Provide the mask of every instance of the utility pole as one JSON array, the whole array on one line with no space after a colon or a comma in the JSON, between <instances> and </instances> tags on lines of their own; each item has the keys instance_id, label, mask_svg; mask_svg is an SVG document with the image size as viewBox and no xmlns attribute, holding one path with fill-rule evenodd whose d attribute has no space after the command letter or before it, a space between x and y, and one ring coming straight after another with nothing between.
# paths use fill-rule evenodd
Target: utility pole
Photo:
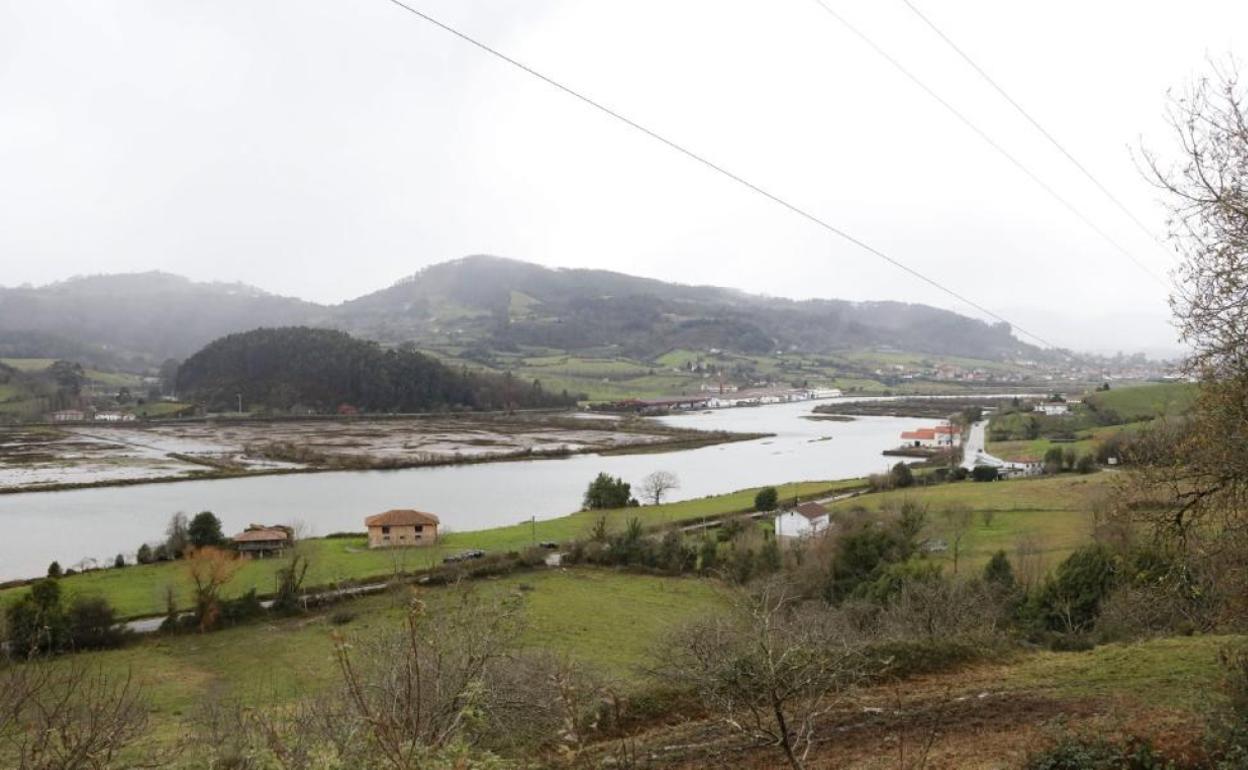
<instances>
[{"instance_id":1,"label":"utility pole","mask_svg":"<svg viewBox=\"0 0 1248 770\"><path fill-rule=\"evenodd\" d=\"M537 546L536 533L535 515L531 515L531 523L532 541L534 546Z\"/></svg>"},{"instance_id":2,"label":"utility pole","mask_svg":"<svg viewBox=\"0 0 1248 770\"><path fill-rule=\"evenodd\" d=\"M241 415L243 411L242 406L242 397L241 393L237 394L237 402L238 406L237 411Z\"/></svg>"}]
</instances>

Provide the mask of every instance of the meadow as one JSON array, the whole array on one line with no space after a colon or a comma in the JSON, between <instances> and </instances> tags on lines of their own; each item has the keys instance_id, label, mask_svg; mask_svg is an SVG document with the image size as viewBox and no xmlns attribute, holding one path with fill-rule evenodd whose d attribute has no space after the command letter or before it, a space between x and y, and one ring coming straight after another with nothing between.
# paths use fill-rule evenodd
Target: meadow
<instances>
[{"instance_id":1,"label":"meadow","mask_svg":"<svg viewBox=\"0 0 1248 770\"><path fill-rule=\"evenodd\" d=\"M184 720L211 699L274 707L336 685L340 678L334 659L334 634L353 642L398 629L413 598L425 602L431 618L455 588L403 588L382 595L358 599L321 613L230 628L215 633L147 637L123 649L79 654L73 659L120 676L132 675L150 700L157 739L171 740L179 733ZM527 573L474 584L474 589L488 596L515 593L522 597L524 625L520 646L571 657L627 690L638 686L664 635L681 623L717 609L723 601L718 583L708 579L659 577L586 569L566 569ZM340 626L330 620L343 611L354 619Z\"/></svg>"}]
</instances>

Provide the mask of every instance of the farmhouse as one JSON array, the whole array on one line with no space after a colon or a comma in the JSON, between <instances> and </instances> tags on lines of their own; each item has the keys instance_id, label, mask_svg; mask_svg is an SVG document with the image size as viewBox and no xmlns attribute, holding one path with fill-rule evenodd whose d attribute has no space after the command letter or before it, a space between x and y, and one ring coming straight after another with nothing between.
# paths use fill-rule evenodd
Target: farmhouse
<instances>
[{"instance_id":1,"label":"farmhouse","mask_svg":"<svg viewBox=\"0 0 1248 770\"><path fill-rule=\"evenodd\" d=\"M933 428L922 428L912 431L906 431L901 434L902 447L927 447L931 448L955 446L960 440L961 436L958 428L948 423L943 423Z\"/></svg>"},{"instance_id":2,"label":"farmhouse","mask_svg":"<svg viewBox=\"0 0 1248 770\"><path fill-rule=\"evenodd\" d=\"M440 521L436 515L419 511L406 509L397 509L367 517L365 523L368 530L368 544L370 549L377 548L401 546L426 546L435 544L437 540L437 532Z\"/></svg>"},{"instance_id":3,"label":"farmhouse","mask_svg":"<svg viewBox=\"0 0 1248 770\"><path fill-rule=\"evenodd\" d=\"M810 537L827 529L830 523L830 517L827 511L818 503L808 502L799 505L778 515L775 520L775 533L777 537L787 538Z\"/></svg>"},{"instance_id":4,"label":"farmhouse","mask_svg":"<svg viewBox=\"0 0 1248 770\"><path fill-rule=\"evenodd\" d=\"M286 548L293 544L293 532L291 528L286 526L268 526L257 524L252 524L243 532L231 538L237 551L241 554L251 555L261 557L273 554L279 554Z\"/></svg>"},{"instance_id":5,"label":"farmhouse","mask_svg":"<svg viewBox=\"0 0 1248 770\"><path fill-rule=\"evenodd\" d=\"M82 410L72 409L67 409L54 412L50 415L53 422L78 422L85 420L85 415Z\"/></svg>"},{"instance_id":6,"label":"farmhouse","mask_svg":"<svg viewBox=\"0 0 1248 770\"><path fill-rule=\"evenodd\" d=\"M901 438L904 447L933 447L937 446L936 430L932 428L923 428L913 431L902 431Z\"/></svg>"}]
</instances>

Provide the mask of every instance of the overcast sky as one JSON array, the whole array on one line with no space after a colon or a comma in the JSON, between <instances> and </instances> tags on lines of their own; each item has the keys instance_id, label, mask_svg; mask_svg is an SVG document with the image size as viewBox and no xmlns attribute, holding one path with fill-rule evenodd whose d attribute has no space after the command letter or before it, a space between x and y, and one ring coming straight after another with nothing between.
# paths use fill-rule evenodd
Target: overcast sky
<instances>
[{"instance_id":1,"label":"overcast sky","mask_svg":"<svg viewBox=\"0 0 1248 770\"><path fill-rule=\"evenodd\" d=\"M719 284L780 296L920 301L975 314L952 299L771 203L381 0L0 0L0 284L45 283L78 274L159 269L202 279L243 281L277 293L333 303L380 288L426 265L472 253L491 253L556 266L605 268L675 281ZM1082 349L1156 349L1173 345L1163 289L810 0L410 0L417 6L695 150L1053 341ZM1206 57L1246 50L1248 2L1225 0L1013 3L985 0L913 0L1160 235L1165 213L1131 157L1133 148L1171 149L1162 118L1167 93L1207 70ZM1159 275L1174 267L1167 250L1145 236L897 0L824 0L948 99Z\"/></svg>"}]
</instances>

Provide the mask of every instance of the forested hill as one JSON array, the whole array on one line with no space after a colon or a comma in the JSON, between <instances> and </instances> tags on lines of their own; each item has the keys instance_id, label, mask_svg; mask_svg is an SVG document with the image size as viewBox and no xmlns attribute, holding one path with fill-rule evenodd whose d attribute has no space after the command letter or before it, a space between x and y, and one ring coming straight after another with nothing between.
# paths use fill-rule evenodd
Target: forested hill
<instances>
[{"instance_id":1,"label":"forested hill","mask_svg":"<svg viewBox=\"0 0 1248 770\"><path fill-rule=\"evenodd\" d=\"M777 349L825 352L885 345L908 351L980 358L1044 357L1041 351L1016 339L1006 324L991 324L928 306L895 302L799 301L766 297L718 287L681 285L600 270L554 269L498 257L474 256L432 266L389 288L335 307L333 325L384 342L416 341L429 344L476 344L501 350L527 345L574 351L607 349L644 360L675 348L717 348L743 353L766 353Z\"/></svg>"},{"instance_id":2,"label":"forested hill","mask_svg":"<svg viewBox=\"0 0 1248 770\"><path fill-rule=\"evenodd\" d=\"M508 376L454 370L429 357L408 348L384 349L374 342L357 339L338 331L302 327L261 328L216 340L186 360L178 371L178 392L213 411L234 410L239 394L250 412L263 408L283 410L299 407L329 413L346 404L366 412L412 412L445 409L490 409L565 406L575 403L575 395L546 393L536 383L522 383Z\"/></svg>"},{"instance_id":3,"label":"forested hill","mask_svg":"<svg viewBox=\"0 0 1248 770\"><path fill-rule=\"evenodd\" d=\"M86 277L33 288L0 288L0 354L8 340L11 356L86 360L138 370L154 367L167 357L182 358L220 336L261 327L306 326L333 328L390 345L412 342L431 349L512 351L524 347L650 360L672 349L717 349L744 354L769 353L779 350L820 353L887 347L916 353L986 359L1045 358L1045 353L1016 339L1005 324L990 324L931 306L893 302L852 302L834 299L801 301L767 297L719 287L682 285L601 270L553 269L511 259L476 256L433 265L390 287L332 307L275 295L241 284L203 283L160 272ZM840 287L829 282L825 293L834 295Z\"/></svg>"}]
</instances>

